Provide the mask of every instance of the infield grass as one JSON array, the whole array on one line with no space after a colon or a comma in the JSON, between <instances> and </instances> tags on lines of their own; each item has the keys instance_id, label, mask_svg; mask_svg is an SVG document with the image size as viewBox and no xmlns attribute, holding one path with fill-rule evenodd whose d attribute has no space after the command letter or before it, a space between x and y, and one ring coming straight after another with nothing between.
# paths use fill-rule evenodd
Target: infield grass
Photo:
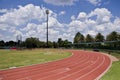
<instances>
[{"instance_id":1,"label":"infield grass","mask_svg":"<svg viewBox=\"0 0 120 80\"><path fill-rule=\"evenodd\" d=\"M33 50L0 50L0 69L4 69L14 67L25 66L35 64L43 63L45 62L57 60L65 58L71 55L71 53L67 52L63 51L65 50L57 49L35 49Z\"/></svg>"}]
</instances>

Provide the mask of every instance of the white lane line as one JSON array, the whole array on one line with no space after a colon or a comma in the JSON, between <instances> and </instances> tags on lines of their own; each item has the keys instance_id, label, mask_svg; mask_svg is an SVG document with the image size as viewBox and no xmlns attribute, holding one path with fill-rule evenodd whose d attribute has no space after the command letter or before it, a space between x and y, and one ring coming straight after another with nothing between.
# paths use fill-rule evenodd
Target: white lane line
<instances>
[{"instance_id":1,"label":"white lane line","mask_svg":"<svg viewBox=\"0 0 120 80\"><path fill-rule=\"evenodd\" d=\"M67 67L67 68L56 69L56 70L51 71L52 73L57 74L61 74L70 70L71 69ZM30 77L26 77L18 79L15 80L24 80L24 79L30 80L31 75ZM48 76L48 75L47 74L47 76ZM44 78L44 77L43 76L43 78ZM30 79L28 79L28 78L29 78ZM42 78L41 77L41 79L42 79Z\"/></svg>"},{"instance_id":2,"label":"white lane line","mask_svg":"<svg viewBox=\"0 0 120 80\"><path fill-rule=\"evenodd\" d=\"M78 74L79 72L84 70L88 68L89 67L90 67L96 63L92 63L94 64L89 65L86 67L76 72L74 72L66 76L62 77L56 80L61 80L70 76L75 75L73 74ZM98 59L94 62L97 62L99 59L99 57L96 58Z\"/></svg>"},{"instance_id":3,"label":"white lane line","mask_svg":"<svg viewBox=\"0 0 120 80\"><path fill-rule=\"evenodd\" d=\"M1 78L0 76L0 80L3 80L2 76Z\"/></svg>"},{"instance_id":4,"label":"white lane line","mask_svg":"<svg viewBox=\"0 0 120 80\"><path fill-rule=\"evenodd\" d=\"M39 79L42 79L53 76L61 74L63 72L54 74L51 73L51 75L48 75L42 78ZM65 67L64 68L64 69L71 70L69 67L71 66L67 66ZM52 71L46 72L47 73L54 72L56 70ZM34 76L30 76L30 77L34 77L38 75L39 77L39 74L38 74ZM89 59L90 56L87 55L87 59ZM79 62L84 62L86 60L82 60ZM65 70L64 72L66 72ZM66 67L67 67L67 68L66 69Z\"/></svg>"},{"instance_id":5,"label":"white lane line","mask_svg":"<svg viewBox=\"0 0 120 80\"><path fill-rule=\"evenodd\" d=\"M43 74L51 73L51 74L56 72L56 70L59 70L57 69L55 70L49 71L50 72L46 72ZM35 77L40 75L38 74L34 75L30 76L31 77ZM25 79L27 77L25 77L17 79L18 80ZM65 68L68 70L69 69L70 71L70 68ZM69 66L68 65L68 67L69 67ZM39 71L38 70L38 72L39 72ZM62 72L61 71L61 73L62 73ZM56 73L56 74L57 74L58 73ZM49 74L49 76L50 76L50 75Z\"/></svg>"},{"instance_id":6,"label":"white lane line","mask_svg":"<svg viewBox=\"0 0 120 80\"><path fill-rule=\"evenodd\" d=\"M79 80L84 77L90 74L94 71L101 67L105 61L105 57L103 55L103 60L101 64L95 68L91 70L91 71L80 77L74 80Z\"/></svg>"},{"instance_id":7,"label":"white lane line","mask_svg":"<svg viewBox=\"0 0 120 80\"><path fill-rule=\"evenodd\" d=\"M54 74L44 77L37 80L45 79L49 77L55 76L55 75L59 75L59 73L56 74ZM81 62L84 62L82 65L84 64L90 62L89 60L88 62L84 62L86 59L85 60L83 60ZM87 55L87 59L89 59L91 57ZM79 68L79 66L74 68L75 69ZM70 66L68 66L69 68ZM81 65L80 65L81 66Z\"/></svg>"},{"instance_id":8,"label":"white lane line","mask_svg":"<svg viewBox=\"0 0 120 80\"><path fill-rule=\"evenodd\" d=\"M45 72L44 74L51 73L52 75L49 75L45 77L46 78L53 75L54 76L52 73L55 73L56 70L58 70L57 68L56 70L52 70L53 71ZM33 75L29 77L36 77L36 76L39 76L39 74ZM85 60L81 60L80 63L85 61ZM16 80L24 79L25 77L24 78L20 78ZM87 60L90 56L87 55ZM55 75L61 74L60 73L56 73ZM70 67L70 66L66 66L66 67L64 66L65 69L66 67ZM82 55L85 56L85 55ZM67 68L68 69L68 68ZM70 68L69 68L70 69Z\"/></svg>"},{"instance_id":9,"label":"white lane line","mask_svg":"<svg viewBox=\"0 0 120 80\"><path fill-rule=\"evenodd\" d=\"M33 77L34 76L34 77L38 75L39 77L39 74L37 74L29 77ZM23 77L25 78L20 78L16 80L24 79L27 77ZM47 73L52 72L52 74L55 70L54 71L44 72ZM66 70L69 70L69 68L66 68ZM87 57L88 58L89 58L88 54ZM62 73L64 72L61 72L58 74ZM83 62L83 61L84 60L80 61ZM79 55L79 57L80 57L80 56ZM65 72L66 72L66 71L65 70Z\"/></svg>"},{"instance_id":10,"label":"white lane line","mask_svg":"<svg viewBox=\"0 0 120 80\"><path fill-rule=\"evenodd\" d=\"M109 70L112 65L112 60L108 57L110 61L110 63L107 69L96 78L95 80L100 80L101 77ZM105 56L106 56L106 55L105 54Z\"/></svg>"},{"instance_id":11,"label":"white lane line","mask_svg":"<svg viewBox=\"0 0 120 80\"><path fill-rule=\"evenodd\" d=\"M5 76L1 74L0 75L0 80L4 80L6 76Z\"/></svg>"},{"instance_id":12,"label":"white lane line","mask_svg":"<svg viewBox=\"0 0 120 80\"><path fill-rule=\"evenodd\" d=\"M27 71L26 70L22 71L22 72L16 71L17 72L17 74L21 74L21 73L24 74L24 73L30 73ZM10 73L10 74L7 74L7 76L10 76L10 78L13 77L17 75L15 73L12 74ZM40 72L39 69L36 69L36 68L33 69L31 71L33 71L34 72L35 71L37 73ZM69 61L66 61L64 64L69 63L70 64ZM56 66L55 64L53 67L50 68L53 69L54 66ZM74 54L72 53L72 56L69 56L72 57ZM58 60L54 61L55 62L58 61ZM53 72L53 70L49 72ZM43 64L46 64L46 63L43 63ZM21 79L23 79L22 77ZM67 59L67 58L64 58ZM23 77L26 78L26 77ZM15 74L13 75L13 74ZM81 56L81 55L80 56ZM68 57L69 58L69 57ZM64 59L63 59L64 60ZM60 61L60 60L59 60ZM41 65L41 64L40 64ZM47 70L47 69L46 70ZM46 72L45 72L46 73ZM11 76L12 75L12 76ZM20 78L19 79L20 79Z\"/></svg>"},{"instance_id":13,"label":"white lane line","mask_svg":"<svg viewBox=\"0 0 120 80\"><path fill-rule=\"evenodd\" d=\"M56 73L57 74L62 74L62 73L72 70L69 68L64 68L64 69ZM41 80L46 78L52 75L46 75L48 76L41 78L36 80Z\"/></svg>"}]
</instances>

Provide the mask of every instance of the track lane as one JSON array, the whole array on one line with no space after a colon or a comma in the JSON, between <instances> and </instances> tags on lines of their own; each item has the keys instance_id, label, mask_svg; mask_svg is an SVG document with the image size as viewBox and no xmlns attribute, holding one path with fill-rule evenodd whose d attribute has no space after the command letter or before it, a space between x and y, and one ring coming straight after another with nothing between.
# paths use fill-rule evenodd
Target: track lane
<instances>
[{"instance_id":1,"label":"track lane","mask_svg":"<svg viewBox=\"0 0 120 80\"><path fill-rule=\"evenodd\" d=\"M40 79L43 80L51 79L56 80L64 80L62 79L67 80L76 80L74 79L78 77L75 76L79 76L83 74L84 73L88 73L84 71L88 71L90 69L87 69L93 65L93 62L91 65L91 61L93 61L95 60L95 62L99 60L98 59L99 57L95 59L93 60L93 56L91 54L90 56L92 57L89 58L87 62L84 62L80 65L78 65L72 69L70 70L72 71L69 71L63 74L62 73L60 77L60 75L56 75L48 78L49 77L45 77L45 79ZM83 63L88 63L86 64ZM78 74L81 73L80 75ZM60 78L61 76L62 78ZM88 67L88 65L89 65L89 66ZM64 77L62 77L62 76L63 76Z\"/></svg>"}]
</instances>

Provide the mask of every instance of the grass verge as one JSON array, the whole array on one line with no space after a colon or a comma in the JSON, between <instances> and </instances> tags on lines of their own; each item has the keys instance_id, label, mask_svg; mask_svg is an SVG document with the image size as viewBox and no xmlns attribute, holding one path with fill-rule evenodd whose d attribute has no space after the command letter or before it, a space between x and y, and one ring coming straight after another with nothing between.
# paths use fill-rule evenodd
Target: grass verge
<instances>
[{"instance_id":1,"label":"grass verge","mask_svg":"<svg viewBox=\"0 0 120 80\"><path fill-rule=\"evenodd\" d=\"M71 53L63 51L64 50L54 49L37 49L33 50L20 50L22 51L18 50L20 51L16 50L0 50L0 69L4 69L12 67L16 67L30 65L35 64L42 63L50 61L52 61L65 58L71 55Z\"/></svg>"}]
</instances>

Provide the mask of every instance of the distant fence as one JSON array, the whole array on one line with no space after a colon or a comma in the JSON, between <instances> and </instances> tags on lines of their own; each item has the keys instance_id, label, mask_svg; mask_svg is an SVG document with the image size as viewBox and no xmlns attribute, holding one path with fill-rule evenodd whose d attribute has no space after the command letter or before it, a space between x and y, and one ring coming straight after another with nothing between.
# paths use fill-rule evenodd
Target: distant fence
<instances>
[{"instance_id":1,"label":"distant fence","mask_svg":"<svg viewBox=\"0 0 120 80\"><path fill-rule=\"evenodd\" d=\"M75 48L86 48L95 49L99 49L112 50L120 50L120 40L118 41L111 41L97 42L84 42L78 43L74 43L71 45Z\"/></svg>"}]
</instances>

